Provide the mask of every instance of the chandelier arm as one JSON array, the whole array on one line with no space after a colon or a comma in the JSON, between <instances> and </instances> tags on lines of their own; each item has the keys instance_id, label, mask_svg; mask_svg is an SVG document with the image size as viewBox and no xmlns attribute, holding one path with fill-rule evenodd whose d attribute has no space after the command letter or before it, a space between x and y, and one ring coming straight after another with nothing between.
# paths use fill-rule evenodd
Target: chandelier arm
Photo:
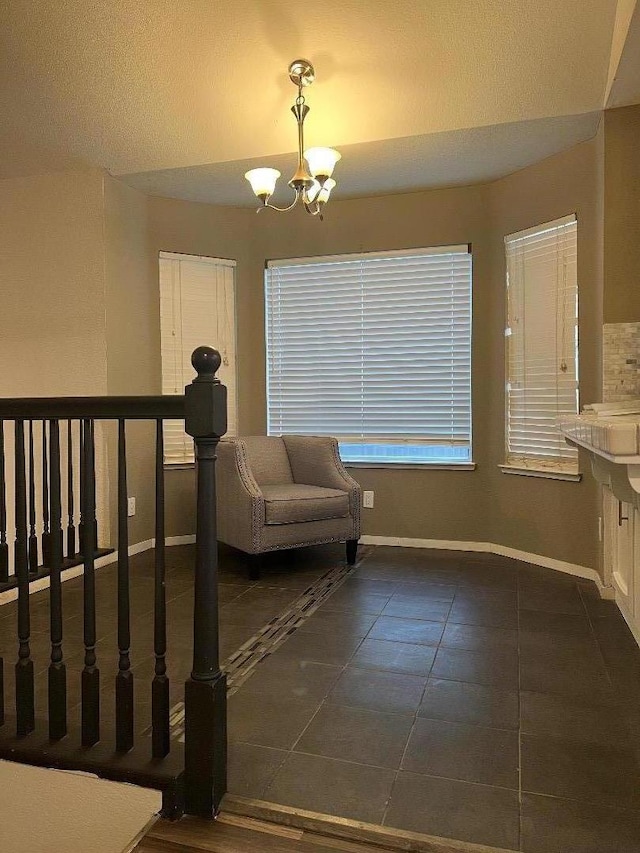
<instances>
[{"instance_id":1,"label":"chandelier arm","mask_svg":"<svg viewBox=\"0 0 640 853\"><path fill-rule=\"evenodd\" d=\"M281 212L285 212L291 210L298 202L300 198L300 191L296 190L295 197L293 201L289 206L283 207L278 207L272 204L265 202L261 207L257 208L257 213L266 208L272 209Z\"/></svg>"},{"instance_id":2,"label":"chandelier arm","mask_svg":"<svg viewBox=\"0 0 640 853\"><path fill-rule=\"evenodd\" d=\"M313 216L318 216L321 212L320 205L316 202L309 203L309 202L303 200L304 206L307 213Z\"/></svg>"}]
</instances>

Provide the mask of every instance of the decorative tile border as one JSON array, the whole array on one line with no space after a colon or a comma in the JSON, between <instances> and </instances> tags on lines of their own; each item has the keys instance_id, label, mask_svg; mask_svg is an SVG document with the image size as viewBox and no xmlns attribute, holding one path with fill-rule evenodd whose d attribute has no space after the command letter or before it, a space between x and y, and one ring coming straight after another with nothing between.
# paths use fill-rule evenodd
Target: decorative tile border
<instances>
[{"instance_id":1,"label":"decorative tile border","mask_svg":"<svg viewBox=\"0 0 640 853\"><path fill-rule=\"evenodd\" d=\"M328 571L313 583L280 614L260 629L236 651L222 663L221 667L227 674L227 695L233 695L253 673L257 666L281 646L344 582L359 566L364 558L372 551L371 546L360 546L358 562L353 567L342 562ZM179 702L171 708L170 723L170 738L184 743L184 702ZM143 733L151 735L151 726Z\"/></svg>"}]
</instances>

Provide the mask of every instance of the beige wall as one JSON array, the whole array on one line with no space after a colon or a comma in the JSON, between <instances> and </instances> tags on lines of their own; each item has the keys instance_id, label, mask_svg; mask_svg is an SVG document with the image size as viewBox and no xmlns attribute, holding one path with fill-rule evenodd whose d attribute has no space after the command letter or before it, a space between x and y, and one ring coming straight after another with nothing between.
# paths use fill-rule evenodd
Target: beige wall
<instances>
[{"instance_id":1,"label":"beige wall","mask_svg":"<svg viewBox=\"0 0 640 853\"><path fill-rule=\"evenodd\" d=\"M492 274L490 320L492 332L490 357L485 366L491 385L491 420L488 426L487 460L490 474L488 487L492 505L490 540L507 546L595 568L599 566L598 524L599 494L586 454L580 456L580 470L583 474L582 482L574 483L501 474L496 466L501 462L504 437L504 287L505 271L503 235L576 212L578 223L579 347L580 403L601 400L602 244L602 217L601 136L496 182L490 187Z\"/></svg>"},{"instance_id":2,"label":"beige wall","mask_svg":"<svg viewBox=\"0 0 640 853\"><path fill-rule=\"evenodd\" d=\"M581 338L580 361L583 400L599 399L599 328L602 302L601 211L599 193L599 140L594 140L488 186L451 189L347 201L334 200L322 224L300 215L266 217L256 226L257 256L271 258L469 243L473 251L473 454L476 471L398 470L352 469L363 488L375 490L375 509L362 511L364 534L445 540L489 541L536 554L596 568L599 564L597 536L597 490L583 459L584 481L579 484L501 474L498 466L503 460L504 434L504 234L577 211L579 219L579 269L581 296ZM252 359L264 372L264 337L255 338ZM256 394L256 408L252 420L264 429L264 396ZM256 304L262 306L262 279L254 281Z\"/></svg>"},{"instance_id":3,"label":"beige wall","mask_svg":"<svg viewBox=\"0 0 640 853\"><path fill-rule=\"evenodd\" d=\"M596 568L600 565L597 537L598 492L583 459L584 478L579 484L501 474L498 466L503 460L504 430L504 267L503 234L577 211L579 222L580 332L580 368L583 401L598 399L600 391L600 334L602 295L602 137L598 138L490 185L333 202L323 224L296 211L286 216L266 212L258 218L252 210L225 208L161 198L149 198L147 243L138 242L138 255L144 250L146 261L135 270L146 278L148 293L141 302L158 318L158 252L164 250L237 259L239 413L241 433L265 432L265 374L263 272L266 259L452 244L473 244L473 428L475 471L353 469L362 486L376 492L375 508L363 513L363 532L371 535L465 541L489 541L560 560ZM168 534L178 535L192 532L193 471L168 471ZM156 391L152 371L148 373L149 391ZM135 199L136 222L144 219ZM147 344L158 347L149 334Z\"/></svg>"},{"instance_id":4,"label":"beige wall","mask_svg":"<svg viewBox=\"0 0 640 853\"><path fill-rule=\"evenodd\" d=\"M0 396L41 396L105 394L107 389L106 348L104 321L104 269L102 219L102 175L98 170L60 173L0 181L0 284L1 292L0 329Z\"/></svg>"},{"instance_id":5,"label":"beige wall","mask_svg":"<svg viewBox=\"0 0 640 853\"><path fill-rule=\"evenodd\" d=\"M355 469L351 471L364 488L375 490L375 509L363 511L363 532L371 535L437 539L483 541L487 540L488 504L486 497L486 426L489 416L490 389L485 370L490 344L490 323L488 293L491 279L489 265L489 201L486 188L472 187L333 202L322 223L297 211L293 214L266 216L254 225L258 242L258 255L266 259L471 243L473 251L474 286L473 309L473 377L474 457L478 464L478 471L398 470ZM264 333L255 338L252 358L264 376ZM253 420L265 428L264 397L256 394L256 409ZM263 281L261 277L254 282L255 302L262 308Z\"/></svg>"},{"instance_id":6,"label":"beige wall","mask_svg":"<svg viewBox=\"0 0 640 853\"><path fill-rule=\"evenodd\" d=\"M638 322L640 318L640 105L606 111L604 115L605 129L605 149L604 166L605 188L604 251L605 284L604 295L604 321L608 323L625 322Z\"/></svg>"},{"instance_id":7,"label":"beige wall","mask_svg":"<svg viewBox=\"0 0 640 853\"><path fill-rule=\"evenodd\" d=\"M159 348L160 344L158 288L151 286L153 271L148 255L148 217L146 196L112 178L104 176L105 281L107 363L107 387L109 395L146 395L160 393ZM155 428L154 423L129 421L126 426L128 495L136 498L136 515L129 519L129 541L134 544L154 537L154 498ZM117 438L115 423L109 431L111 498L111 543L117 542Z\"/></svg>"},{"instance_id":8,"label":"beige wall","mask_svg":"<svg viewBox=\"0 0 640 853\"><path fill-rule=\"evenodd\" d=\"M255 212L246 209L226 208L171 199L150 197L148 201L149 224L146 257L148 268L147 286L153 303L153 314L159 327L159 277L158 256L161 251L235 259L237 263L236 281L237 332L239 393L238 402L240 430L245 433L255 431L255 395L260 394L264 400L264 371L257 376L251 358L253 350L252 342L256 335L263 337L263 332L256 324L260 312L255 300L254 282L258 273L253 257L251 241L255 224ZM194 533L194 470L174 470L166 472L167 494L167 535L176 536ZM155 354L158 358L155 391L160 389L159 343ZM215 340L201 343L215 345Z\"/></svg>"},{"instance_id":9,"label":"beige wall","mask_svg":"<svg viewBox=\"0 0 640 853\"><path fill-rule=\"evenodd\" d=\"M37 300L47 299L48 285L41 285L50 249L53 255L56 296L45 305L62 319L72 317L62 352L67 393L80 393L90 383L93 393L146 394L160 391L158 255L161 250L233 258L237 261L239 404L240 431L246 434L265 431L265 391L263 272L265 260L272 258L465 243L473 246L473 415L475 471L397 470L356 469L362 487L376 491L376 507L364 513L364 533L383 536L494 542L560 560L598 567L597 492L588 472L581 484L508 476L498 470L503 450L504 373L503 368L504 285L503 234L576 211L579 219L580 363L583 402L599 398L602 285L602 135L593 140L490 185L333 202L323 224L298 212L279 215L158 198L148 198L110 178L91 173L82 177L56 176L25 180L15 192L23 219L5 216L3 236L10 248L21 229L29 235L14 255L4 281L19 279ZM137 497L138 515L131 522L131 542L152 537L153 437L149 427L130 428L131 459L129 493ZM193 533L193 470L167 472L167 534L172 536ZM7 329L12 336L27 318L21 301L10 287ZM43 317L28 328L46 337L54 326ZM50 393L66 393L48 374L41 385ZM25 249L32 243L38 262L32 262ZM70 376L78 376L77 391L70 389Z\"/></svg>"}]
</instances>

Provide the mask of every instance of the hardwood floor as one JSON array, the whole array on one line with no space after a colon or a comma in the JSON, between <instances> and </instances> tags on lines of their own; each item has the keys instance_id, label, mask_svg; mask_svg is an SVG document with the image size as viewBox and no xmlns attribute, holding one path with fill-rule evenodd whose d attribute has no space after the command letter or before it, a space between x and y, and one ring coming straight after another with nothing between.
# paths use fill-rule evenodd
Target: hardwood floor
<instances>
[{"instance_id":1,"label":"hardwood floor","mask_svg":"<svg viewBox=\"0 0 640 853\"><path fill-rule=\"evenodd\" d=\"M175 824L160 820L131 853L210 853L384 853L387 848L332 838L307 831L237 816L222 814L215 823L194 818L184 818Z\"/></svg>"}]
</instances>

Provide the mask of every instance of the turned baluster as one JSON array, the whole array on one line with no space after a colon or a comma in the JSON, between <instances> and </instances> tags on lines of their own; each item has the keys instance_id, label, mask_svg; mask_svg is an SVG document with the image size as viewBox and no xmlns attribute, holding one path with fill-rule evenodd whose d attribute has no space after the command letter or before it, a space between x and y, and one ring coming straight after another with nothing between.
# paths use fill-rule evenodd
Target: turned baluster
<instances>
[{"instance_id":1,"label":"turned baluster","mask_svg":"<svg viewBox=\"0 0 640 853\"><path fill-rule=\"evenodd\" d=\"M61 493L59 421L53 420L49 423L50 449L51 546L50 583L50 622L51 656L48 675L49 736L51 740L59 740L67 734L66 704L66 669L63 659L62 642L63 636L61 576L63 561L63 543Z\"/></svg>"},{"instance_id":2,"label":"turned baluster","mask_svg":"<svg viewBox=\"0 0 640 853\"><path fill-rule=\"evenodd\" d=\"M119 661L115 687L116 697L116 748L118 752L128 752L134 745L134 684L130 659L130 609L128 541L126 444L125 421L120 419L118 431L118 570L117 583L118 605L118 635Z\"/></svg>"},{"instance_id":3,"label":"turned baluster","mask_svg":"<svg viewBox=\"0 0 640 853\"><path fill-rule=\"evenodd\" d=\"M15 669L17 736L24 736L33 731L35 726L34 683L34 667L31 659L30 638L29 583L28 545L27 532L27 505L24 433L24 420L17 420L15 427L15 519L16 529L15 552L15 567L18 583L18 629L19 645L18 660Z\"/></svg>"}]
</instances>

